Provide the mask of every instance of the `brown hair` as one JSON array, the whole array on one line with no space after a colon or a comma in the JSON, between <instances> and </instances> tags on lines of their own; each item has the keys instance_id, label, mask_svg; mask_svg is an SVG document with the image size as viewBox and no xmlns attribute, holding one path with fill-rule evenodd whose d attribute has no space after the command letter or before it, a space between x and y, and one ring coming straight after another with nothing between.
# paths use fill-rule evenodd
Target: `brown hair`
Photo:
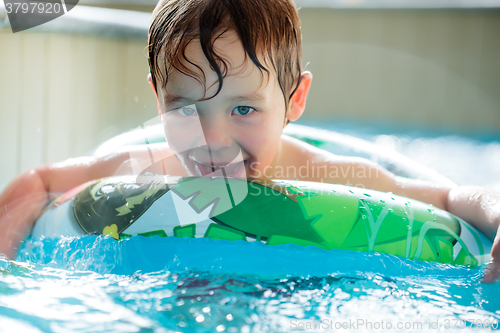
<instances>
[{"instance_id":1,"label":"brown hair","mask_svg":"<svg viewBox=\"0 0 500 333\"><path fill-rule=\"evenodd\" d=\"M154 11L148 39L149 64L153 84L156 90L159 82L164 89L173 67L182 73L196 79L206 89L205 75L201 69L186 57L185 48L192 39L198 39L204 54L219 80L218 90L211 98L218 94L222 88L223 78L227 75L228 63L214 51L214 41L228 30L234 30L238 35L246 54L260 71L269 74L269 69L259 60L259 56L263 56L266 63L270 64L275 72L285 100L286 110L292 96L300 83L302 45L298 12L293 0L160 0ZM188 68L186 62L192 65L201 71L201 76ZM161 53L165 56L163 64L158 60Z\"/></svg>"}]
</instances>

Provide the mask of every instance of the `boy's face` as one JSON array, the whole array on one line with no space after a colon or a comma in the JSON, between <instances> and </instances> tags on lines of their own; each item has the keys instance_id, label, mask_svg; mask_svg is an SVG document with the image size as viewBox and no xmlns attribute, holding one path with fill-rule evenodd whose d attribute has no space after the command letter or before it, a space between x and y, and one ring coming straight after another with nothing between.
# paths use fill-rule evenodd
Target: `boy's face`
<instances>
[{"instance_id":1,"label":"boy's face","mask_svg":"<svg viewBox=\"0 0 500 333\"><path fill-rule=\"evenodd\" d=\"M228 31L215 41L215 50L228 64L227 74L220 92L213 98L206 100L201 99L215 95L219 85L218 78L205 57L197 40L189 43L186 49L186 56L193 64L184 64L197 73L201 73L195 66L199 66L205 75L207 90L195 79L174 69L170 75L166 89L159 89L157 96L168 143L171 149L177 156L190 175L197 176L204 176L209 174L222 175L218 166L224 166L224 176L243 178L257 177L263 174L267 166L271 166L281 147L281 135L285 119L285 104L283 94L274 73L267 74L260 71L247 57L236 32Z\"/></svg>"}]
</instances>

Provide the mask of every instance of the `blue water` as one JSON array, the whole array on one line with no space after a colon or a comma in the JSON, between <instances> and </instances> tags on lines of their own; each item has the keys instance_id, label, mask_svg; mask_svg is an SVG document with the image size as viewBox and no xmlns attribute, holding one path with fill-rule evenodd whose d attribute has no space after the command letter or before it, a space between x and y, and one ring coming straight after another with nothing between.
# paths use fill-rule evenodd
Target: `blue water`
<instances>
[{"instance_id":1,"label":"blue water","mask_svg":"<svg viewBox=\"0 0 500 333\"><path fill-rule=\"evenodd\" d=\"M389 255L297 247L292 245L270 247L259 243L231 242L206 239L148 238L137 237L118 242L111 238L86 236L81 238L45 239L28 239L15 262L0 259L0 333L11 332L324 332L380 332L388 330L398 332L486 331L500 326L500 285L486 285L479 282L483 269L412 261ZM500 189L500 146L498 138L457 136L453 134L394 132L337 126L336 130L350 134L354 131L360 136L417 159L441 172L459 184L474 184Z\"/></svg>"},{"instance_id":2,"label":"blue water","mask_svg":"<svg viewBox=\"0 0 500 333\"><path fill-rule=\"evenodd\" d=\"M293 245L267 246L260 243L234 242L205 239L149 238L137 237L118 242L106 236L86 236L79 238L27 240L16 262L0 261L0 332L9 332L287 332L316 323L316 328L307 331L326 332L337 325L345 325L345 331L381 331L380 325L402 326L402 331L429 330L430 325L471 327L493 322L495 328L500 318L500 285L485 285L479 282L481 269L413 261L389 255L334 250L327 251L311 247L305 248Z\"/></svg>"}]
</instances>

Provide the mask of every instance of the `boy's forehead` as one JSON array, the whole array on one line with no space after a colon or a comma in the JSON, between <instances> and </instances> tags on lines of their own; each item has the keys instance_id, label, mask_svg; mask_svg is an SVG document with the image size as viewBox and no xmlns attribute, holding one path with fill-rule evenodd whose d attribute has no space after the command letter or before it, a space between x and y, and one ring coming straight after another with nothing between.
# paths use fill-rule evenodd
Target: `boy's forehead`
<instances>
[{"instance_id":1,"label":"boy's forehead","mask_svg":"<svg viewBox=\"0 0 500 333\"><path fill-rule=\"evenodd\" d=\"M218 63L224 76L224 80L237 82L237 86L231 87L236 90L258 90L270 85L274 75L265 73L257 68L247 55L239 38L236 32L229 30L216 39L214 43L214 50L217 55L221 57L224 62L227 66L226 72L222 63ZM165 93L171 95L185 95L201 97L192 99L199 99L213 95L217 92L219 84L219 79L203 52L198 38L194 38L186 47L184 53L186 59L182 59L182 66L184 66L191 72L195 74L196 78L187 75L174 68L169 75ZM160 53L159 62L164 63L165 61L164 52ZM203 86L197 79L205 81L206 92ZM161 70L164 71L164 67L162 66Z\"/></svg>"},{"instance_id":2,"label":"boy's forehead","mask_svg":"<svg viewBox=\"0 0 500 333\"><path fill-rule=\"evenodd\" d=\"M228 64L234 68L237 68L244 65L246 60L244 48L236 32L230 30L225 32L216 39L213 44L213 48L216 54L222 57ZM199 38L195 38L186 46L185 53L188 59L193 60L197 63L205 65L210 65L204 54L200 43Z\"/></svg>"}]
</instances>

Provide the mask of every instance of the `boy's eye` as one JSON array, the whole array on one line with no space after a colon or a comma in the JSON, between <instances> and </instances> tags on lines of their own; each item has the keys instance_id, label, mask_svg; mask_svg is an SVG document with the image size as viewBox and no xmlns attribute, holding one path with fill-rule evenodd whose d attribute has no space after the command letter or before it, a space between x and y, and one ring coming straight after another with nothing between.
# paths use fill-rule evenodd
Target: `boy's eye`
<instances>
[{"instance_id":1,"label":"boy's eye","mask_svg":"<svg viewBox=\"0 0 500 333\"><path fill-rule=\"evenodd\" d=\"M238 106L233 109L233 114L241 115L245 115L249 114L254 111L255 111L255 109L251 107L247 106Z\"/></svg>"},{"instance_id":2,"label":"boy's eye","mask_svg":"<svg viewBox=\"0 0 500 333\"><path fill-rule=\"evenodd\" d=\"M175 111L181 115L184 116L192 116L197 114L196 109L195 109L192 107L182 107L180 108L173 111Z\"/></svg>"}]
</instances>

